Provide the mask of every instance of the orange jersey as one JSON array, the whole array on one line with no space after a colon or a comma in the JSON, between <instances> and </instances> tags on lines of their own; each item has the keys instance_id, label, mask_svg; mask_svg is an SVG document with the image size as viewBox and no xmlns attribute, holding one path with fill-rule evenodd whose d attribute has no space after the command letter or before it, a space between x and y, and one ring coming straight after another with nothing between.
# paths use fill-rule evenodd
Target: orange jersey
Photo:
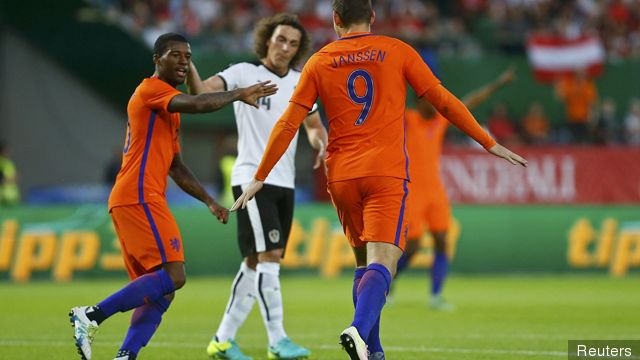
<instances>
[{"instance_id":1,"label":"orange jersey","mask_svg":"<svg viewBox=\"0 0 640 360\"><path fill-rule=\"evenodd\" d=\"M175 155L180 151L178 136L180 124L180 113L170 113L167 108L172 98L181 92L155 76L143 80L131 97L127 107L128 117L127 132L124 147L122 165L109 199L109 209L117 206L165 201L165 194L168 172Z\"/></svg>"},{"instance_id":2,"label":"orange jersey","mask_svg":"<svg viewBox=\"0 0 640 360\"><path fill-rule=\"evenodd\" d=\"M319 96L329 121L329 139L326 162L329 182L372 176L385 176L408 179L408 160L405 148L405 123L404 118L407 81L420 96L440 83L415 50L405 43L393 38L366 33L352 33L324 47L310 58L303 70L297 87L290 101L310 109Z\"/></svg>"},{"instance_id":3,"label":"orange jersey","mask_svg":"<svg viewBox=\"0 0 640 360\"><path fill-rule=\"evenodd\" d=\"M449 123L440 113L436 113L435 118L427 120L422 117L418 111L414 110L407 110L406 114L407 130L407 149L409 156L409 171L412 183L416 185L414 188L418 188L421 193L428 190L432 184L440 184L440 160L444 139Z\"/></svg>"},{"instance_id":4,"label":"orange jersey","mask_svg":"<svg viewBox=\"0 0 640 360\"><path fill-rule=\"evenodd\" d=\"M597 99L597 91L593 82L587 80L581 81L571 78L566 78L558 84L559 88L559 93L565 102L567 119L572 123L585 123L588 121L590 109Z\"/></svg>"}]
</instances>

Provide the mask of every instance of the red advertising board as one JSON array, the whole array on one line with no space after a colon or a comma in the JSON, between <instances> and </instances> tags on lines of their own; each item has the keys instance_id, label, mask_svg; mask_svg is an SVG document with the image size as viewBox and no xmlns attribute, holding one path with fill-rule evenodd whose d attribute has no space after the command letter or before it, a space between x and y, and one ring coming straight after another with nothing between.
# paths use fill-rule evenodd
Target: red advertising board
<instances>
[{"instance_id":1,"label":"red advertising board","mask_svg":"<svg viewBox=\"0 0 640 360\"><path fill-rule=\"evenodd\" d=\"M521 147L514 150L526 157L529 163L527 168L510 165L503 160L495 157L480 149L450 147L444 149L441 161L441 175L452 203L479 204L564 204L587 203L640 203L640 147L630 147L562 146L560 147ZM316 179L316 200L328 200L324 175L318 171Z\"/></svg>"},{"instance_id":2,"label":"red advertising board","mask_svg":"<svg viewBox=\"0 0 640 360\"><path fill-rule=\"evenodd\" d=\"M528 167L513 166L481 150L450 148L444 150L441 162L441 174L451 200L455 203L487 203L491 204L516 203L636 203L640 202L640 148L634 147L528 147L515 150L528 159Z\"/></svg>"}]
</instances>

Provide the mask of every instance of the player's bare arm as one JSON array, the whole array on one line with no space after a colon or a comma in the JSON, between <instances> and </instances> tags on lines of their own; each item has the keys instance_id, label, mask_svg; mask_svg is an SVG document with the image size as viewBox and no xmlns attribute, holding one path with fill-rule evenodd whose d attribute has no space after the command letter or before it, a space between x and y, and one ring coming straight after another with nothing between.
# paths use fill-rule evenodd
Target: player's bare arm
<instances>
[{"instance_id":1,"label":"player's bare arm","mask_svg":"<svg viewBox=\"0 0 640 360\"><path fill-rule=\"evenodd\" d=\"M328 143L328 137L327 132L322 122L318 111L317 111L307 116L303 123L311 146L317 153L316 160L312 169L316 169L320 167L324 161L326 154L326 146Z\"/></svg>"},{"instance_id":2,"label":"player's bare arm","mask_svg":"<svg viewBox=\"0 0 640 360\"><path fill-rule=\"evenodd\" d=\"M471 110L478 106L482 103L494 93L501 88L505 86L515 80L515 74L514 69L511 65L493 81L470 93L466 95L462 98L462 101L467 108Z\"/></svg>"},{"instance_id":3,"label":"player's bare arm","mask_svg":"<svg viewBox=\"0 0 640 360\"><path fill-rule=\"evenodd\" d=\"M176 184L184 191L190 195L206 204L212 213L221 223L226 224L228 220L228 213L227 209L218 204L207 192L190 170L183 162L180 153L176 153L170 167L169 174Z\"/></svg>"},{"instance_id":4,"label":"player's bare arm","mask_svg":"<svg viewBox=\"0 0 640 360\"><path fill-rule=\"evenodd\" d=\"M217 92L224 91L225 89L225 82L220 76L214 75L203 81L204 90L207 92Z\"/></svg>"},{"instance_id":5,"label":"player's bare arm","mask_svg":"<svg viewBox=\"0 0 640 360\"><path fill-rule=\"evenodd\" d=\"M204 89L203 84L198 71L194 63L190 61L189 69L185 83L187 87L188 93L192 95L197 95L206 92Z\"/></svg>"},{"instance_id":6,"label":"player's bare arm","mask_svg":"<svg viewBox=\"0 0 640 360\"><path fill-rule=\"evenodd\" d=\"M238 100L257 108L257 99L275 94L278 90L276 84L270 84L270 81L264 81L249 87L236 89L231 91L227 91L215 93L207 93L196 95L181 94L174 96L168 106L169 112L192 113L203 113L212 112L217 110L228 104Z\"/></svg>"},{"instance_id":7,"label":"player's bare arm","mask_svg":"<svg viewBox=\"0 0 640 360\"><path fill-rule=\"evenodd\" d=\"M214 75L203 81L200 76L195 64L191 61L186 84L190 94L195 95L210 92L221 92L225 90L225 82L220 76Z\"/></svg>"},{"instance_id":8,"label":"player's bare arm","mask_svg":"<svg viewBox=\"0 0 640 360\"><path fill-rule=\"evenodd\" d=\"M491 153L508 161L513 164L519 164L523 166L527 166L527 161L522 157L497 143L482 129L473 116L461 101L440 84L429 89L424 95L427 99L438 111L463 132L470 136Z\"/></svg>"}]
</instances>

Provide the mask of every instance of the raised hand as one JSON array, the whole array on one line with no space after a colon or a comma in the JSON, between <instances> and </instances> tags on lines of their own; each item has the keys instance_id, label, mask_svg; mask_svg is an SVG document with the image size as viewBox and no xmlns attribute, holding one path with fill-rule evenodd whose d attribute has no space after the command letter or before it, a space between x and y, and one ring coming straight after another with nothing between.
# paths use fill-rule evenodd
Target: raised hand
<instances>
[{"instance_id":1,"label":"raised hand","mask_svg":"<svg viewBox=\"0 0 640 360\"><path fill-rule=\"evenodd\" d=\"M240 100L245 103L254 107L257 108L259 107L257 101L260 97L266 97L274 94L278 91L277 84L271 84L270 85L271 81L264 81L249 87L240 89Z\"/></svg>"},{"instance_id":2,"label":"raised hand","mask_svg":"<svg viewBox=\"0 0 640 360\"><path fill-rule=\"evenodd\" d=\"M496 156L500 157L506 160L515 165L519 164L525 167L527 166L527 160L522 157L499 144L496 144L487 151Z\"/></svg>"},{"instance_id":3,"label":"raised hand","mask_svg":"<svg viewBox=\"0 0 640 360\"><path fill-rule=\"evenodd\" d=\"M515 73L514 66L512 65L507 68L498 78L498 83L502 84L500 85L505 85L515 80Z\"/></svg>"}]
</instances>

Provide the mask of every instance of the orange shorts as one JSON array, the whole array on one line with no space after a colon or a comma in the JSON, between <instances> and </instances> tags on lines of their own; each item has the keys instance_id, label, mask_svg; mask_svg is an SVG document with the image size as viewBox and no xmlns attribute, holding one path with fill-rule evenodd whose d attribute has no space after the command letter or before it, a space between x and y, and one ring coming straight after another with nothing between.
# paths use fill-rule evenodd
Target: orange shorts
<instances>
[{"instance_id":1,"label":"orange shorts","mask_svg":"<svg viewBox=\"0 0 640 360\"><path fill-rule=\"evenodd\" d=\"M184 256L181 237L177 224L166 203L162 202L148 203L113 207L110 212L115 229L121 245L124 261L130 278L134 279L151 271L159 266L169 262L184 262Z\"/></svg>"},{"instance_id":2,"label":"orange shorts","mask_svg":"<svg viewBox=\"0 0 640 360\"><path fill-rule=\"evenodd\" d=\"M428 189L417 190L413 184L410 184L409 191L407 215L409 224L408 239L420 239L427 228L432 232L443 232L448 230L450 222L451 210L446 192L444 186L434 186Z\"/></svg>"},{"instance_id":3,"label":"orange shorts","mask_svg":"<svg viewBox=\"0 0 640 360\"><path fill-rule=\"evenodd\" d=\"M408 191L408 181L403 179L388 177L366 177L328 183L328 190L344 231L352 247L359 247L364 246L366 242L384 242L394 244L404 251L406 240L407 222L405 214L405 208Z\"/></svg>"}]
</instances>

